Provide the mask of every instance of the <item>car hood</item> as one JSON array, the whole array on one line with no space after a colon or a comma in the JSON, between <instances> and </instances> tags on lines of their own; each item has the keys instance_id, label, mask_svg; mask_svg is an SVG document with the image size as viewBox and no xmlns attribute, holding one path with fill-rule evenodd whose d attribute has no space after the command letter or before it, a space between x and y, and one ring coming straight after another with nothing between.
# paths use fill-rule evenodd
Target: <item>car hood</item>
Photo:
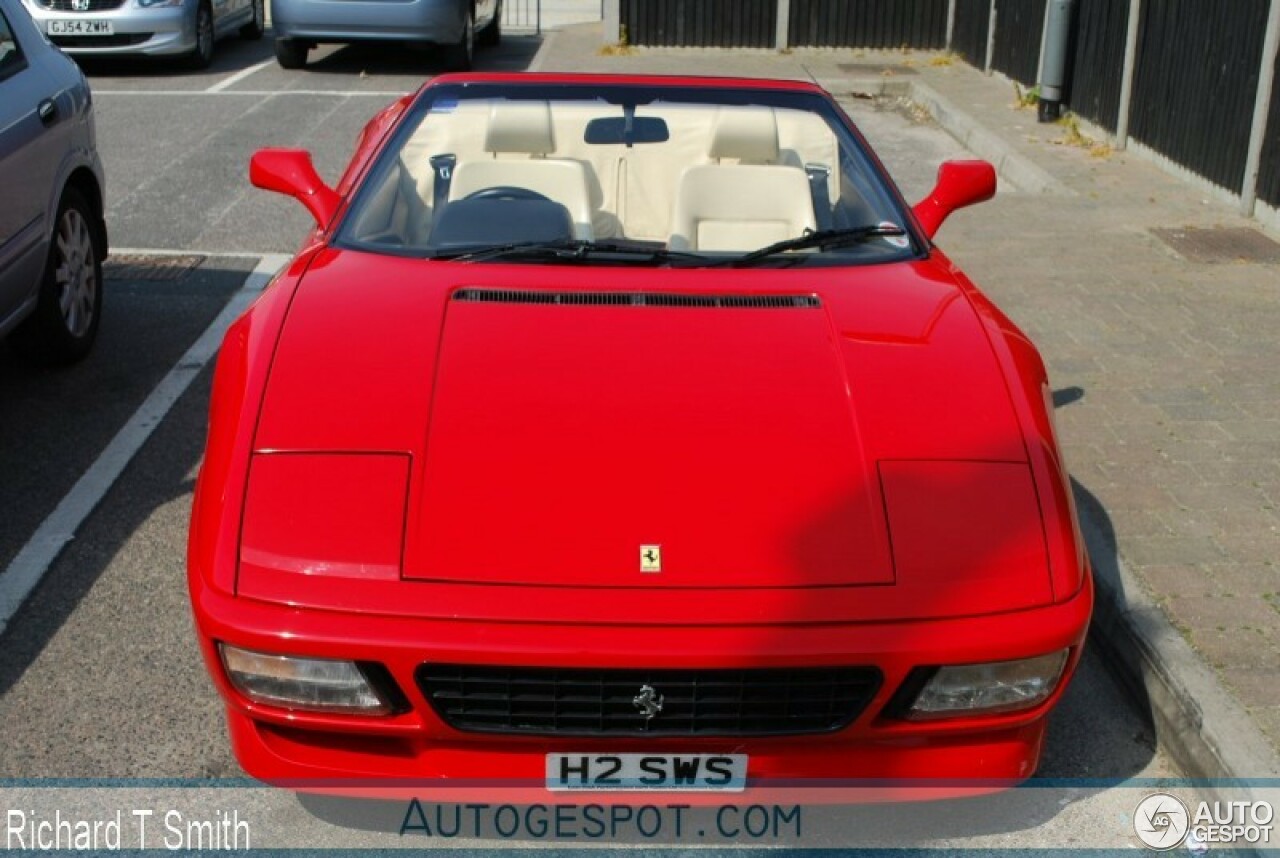
<instances>
[{"instance_id":1,"label":"car hood","mask_svg":"<svg viewBox=\"0 0 1280 858\"><path fill-rule=\"evenodd\" d=\"M1024 445L1006 385L976 313L947 272L928 262L854 268L722 271L439 263L327 250L317 258L296 293L277 348L256 435L244 547L257 565L297 564L295 542L253 522L290 503L288 484L303 484L259 462L281 454L312 456L300 471L322 477L306 494L325 495L324 480L344 483L324 505L335 521L315 529L327 533L344 527L332 511L353 503L350 518L373 506L390 510L359 533L380 532L378 563L356 563L346 574L384 574L441 584L695 592L901 589L903 593L960 590L1022 605L1050 600L1043 536ZM390 504L355 500L376 484L394 496ZM381 471L350 457L382 455ZM359 555L359 539L341 549Z\"/></svg>"}]
</instances>

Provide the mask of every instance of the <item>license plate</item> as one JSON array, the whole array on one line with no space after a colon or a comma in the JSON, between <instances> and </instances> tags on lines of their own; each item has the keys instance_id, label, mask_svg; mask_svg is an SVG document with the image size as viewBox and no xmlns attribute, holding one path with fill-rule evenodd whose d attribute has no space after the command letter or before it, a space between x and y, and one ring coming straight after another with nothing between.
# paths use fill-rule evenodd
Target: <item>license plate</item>
<instances>
[{"instance_id":1,"label":"license plate","mask_svg":"<svg viewBox=\"0 0 1280 858\"><path fill-rule=\"evenodd\" d=\"M698 791L742 792L746 786L748 755L740 754L711 755L705 754L608 754L552 753L546 755L546 788L552 791Z\"/></svg>"},{"instance_id":2,"label":"license plate","mask_svg":"<svg viewBox=\"0 0 1280 858\"><path fill-rule=\"evenodd\" d=\"M104 20L64 19L55 19L48 22L48 35L77 36L110 36L114 34L112 22Z\"/></svg>"}]
</instances>

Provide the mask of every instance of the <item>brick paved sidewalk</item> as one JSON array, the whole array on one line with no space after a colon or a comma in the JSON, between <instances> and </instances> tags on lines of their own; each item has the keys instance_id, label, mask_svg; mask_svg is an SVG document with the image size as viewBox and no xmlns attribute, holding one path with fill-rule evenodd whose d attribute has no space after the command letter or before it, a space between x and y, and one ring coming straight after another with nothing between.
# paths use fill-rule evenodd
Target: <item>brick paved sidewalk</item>
<instances>
[{"instance_id":1,"label":"brick paved sidewalk","mask_svg":"<svg viewBox=\"0 0 1280 858\"><path fill-rule=\"evenodd\" d=\"M963 65L932 66L930 55L827 50L761 51L639 50L632 55L601 56L599 27L579 27L557 33L538 61L541 70L726 74L813 78L839 94L876 78L922 82L1061 184L1057 192L1028 194L1005 185L995 201L958 214L941 229L938 242L1032 336L1044 354L1057 395L1059 427L1081 505L1114 540L1119 556L1268 737L1273 747L1280 741L1280 384L1280 264L1189 262L1152 234L1151 229L1214 226L1260 228L1217 200L1134 155L1069 145L1064 127L1037 125L1033 109L1015 109L1013 84Z\"/></svg>"}]
</instances>

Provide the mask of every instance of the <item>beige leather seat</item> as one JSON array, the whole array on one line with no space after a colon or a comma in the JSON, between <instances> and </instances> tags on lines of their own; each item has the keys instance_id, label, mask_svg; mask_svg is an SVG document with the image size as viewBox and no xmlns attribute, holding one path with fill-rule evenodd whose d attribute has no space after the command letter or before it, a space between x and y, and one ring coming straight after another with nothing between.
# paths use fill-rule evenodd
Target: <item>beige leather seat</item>
<instances>
[{"instance_id":1,"label":"beige leather seat","mask_svg":"<svg viewBox=\"0 0 1280 858\"><path fill-rule=\"evenodd\" d=\"M678 250L746 251L798 235L817 228L807 176L801 167L779 164L778 126L772 108L720 108L714 123L709 155L715 163L687 167L680 177L673 214L669 247Z\"/></svg>"},{"instance_id":2,"label":"beige leather seat","mask_svg":"<svg viewBox=\"0 0 1280 858\"><path fill-rule=\"evenodd\" d=\"M461 161L454 170L449 195L451 201L487 188L505 186L524 188L537 192L565 206L573 220L576 239L592 239L592 211L586 165L579 161L546 157L556 150L551 111L546 101L496 103L491 109L486 129L484 149L492 157Z\"/></svg>"}]
</instances>

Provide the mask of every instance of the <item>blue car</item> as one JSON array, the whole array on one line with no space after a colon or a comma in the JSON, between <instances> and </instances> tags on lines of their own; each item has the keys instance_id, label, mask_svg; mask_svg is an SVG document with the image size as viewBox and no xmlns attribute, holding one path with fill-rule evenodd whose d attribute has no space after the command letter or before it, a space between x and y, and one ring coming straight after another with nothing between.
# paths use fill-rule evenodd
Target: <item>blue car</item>
<instances>
[{"instance_id":1,"label":"blue car","mask_svg":"<svg viewBox=\"0 0 1280 858\"><path fill-rule=\"evenodd\" d=\"M69 363L87 355L98 330L102 305L102 263L108 252L103 200L103 172L96 145L90 88L78 66L44 38L18 0L0 0L0 336L8 336L15 346L32 357L50 363Z\"/></svg>"},{"instance_id":2,"label":"blue car","mask_svg":"<svg viewBox=\"0 0 1280 858\"><path fill-rule=\"evenodd\" d=\"M276 34L275 51L278 62L284 69L304 68L309 49L321 43L346 43L371 40L431 43L443 49L445 63L450 70L464 71L470 69L475 45L496 45L500 38L501 0L272 0L272 23Z\"/></svg>"}]
</instances>

